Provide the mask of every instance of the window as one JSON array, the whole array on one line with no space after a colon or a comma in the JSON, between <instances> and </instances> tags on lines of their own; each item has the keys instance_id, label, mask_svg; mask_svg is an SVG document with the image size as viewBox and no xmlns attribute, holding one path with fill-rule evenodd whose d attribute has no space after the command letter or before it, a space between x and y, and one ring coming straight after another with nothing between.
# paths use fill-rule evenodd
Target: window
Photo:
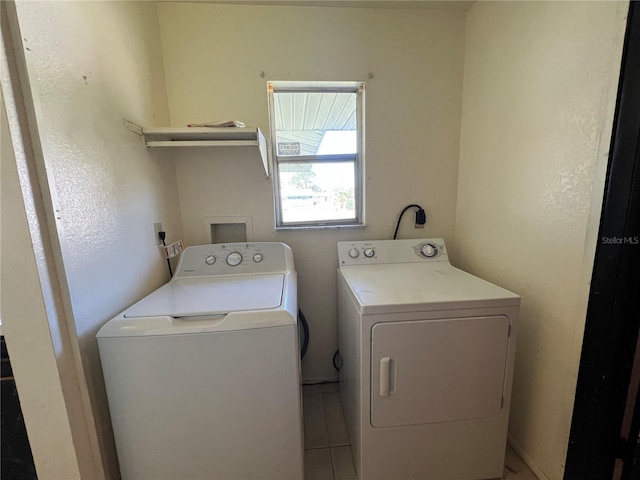
<instances>
[{"instance_id":1,"label":"window","mask_svg":"<svg viewBox=\"0 0 640 480\"><path fill-rule=\"evenodd\" d=\"M319 227L363 225L364 82L268 82L276 219L276 227Z\"/></svg>"}]
</instances>

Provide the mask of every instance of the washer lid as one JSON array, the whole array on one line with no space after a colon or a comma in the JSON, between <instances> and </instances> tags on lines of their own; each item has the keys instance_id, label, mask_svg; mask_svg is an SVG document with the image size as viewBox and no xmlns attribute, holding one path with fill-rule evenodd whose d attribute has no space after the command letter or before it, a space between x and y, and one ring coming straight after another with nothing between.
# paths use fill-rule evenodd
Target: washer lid
<instances>
[{"instance_id":1,"label":"washer lid","mask_svg":"<svg viewBox=\"0 0 640 480\"><path fill-rule=\"evenodd\" d=\"M238 311L246 311L272 309L280 306L282 302L284 279L284 274L268 274L253 276L237 276L182 278L169 282L135 304L124 312L124 318L132 318L162 316L181 317L216 314L225 314Z\"/></svg>"},{"instance_id":2,"label":"washer lid","mask_svg":"<svg viewBox=\"0 0 640 480\"><path fill-rule=\"evenodd\" d=\"M520 305L520 296L454 267L446 262L426 264L385 264L361 266L343 266L339 269L353 293L361 313L388 313L458 308L469 308L514 305Z\"/></svg>"}]
</instances>

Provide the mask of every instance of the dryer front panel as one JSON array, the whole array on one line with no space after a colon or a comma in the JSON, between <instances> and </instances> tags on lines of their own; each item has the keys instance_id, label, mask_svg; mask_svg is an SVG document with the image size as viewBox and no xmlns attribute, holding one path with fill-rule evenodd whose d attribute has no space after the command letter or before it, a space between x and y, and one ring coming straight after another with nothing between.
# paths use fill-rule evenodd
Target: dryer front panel
<instances>
[{"instance_id":1,"label":"dryer front panel","mask_svg":"<svg viewBox=\"0 0 640 480\"><path fill-rule=\"evenodd\" d=\"M502 410L509 335L509 318L503 315L479 317L376 323L371 330L371 424L375 427L389 427L488 418L498 416Z\"/></svg>"}]
</instances>

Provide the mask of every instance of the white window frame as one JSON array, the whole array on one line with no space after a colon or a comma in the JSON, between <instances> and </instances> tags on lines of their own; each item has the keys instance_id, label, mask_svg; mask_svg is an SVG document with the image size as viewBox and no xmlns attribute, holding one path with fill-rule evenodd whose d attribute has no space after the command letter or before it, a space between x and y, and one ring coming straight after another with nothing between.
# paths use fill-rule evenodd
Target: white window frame
<instances>
[{"instance_id":1,"label":"white window frame","mask_svg":"<svg viewBox=\"0 0 640 480\"><path fill-rule=\"evenodd\" d=\"M364 226L364 147L365 143L364 100L365 86L364 82L313 82L271 81L267 83L269 110L271 146L270 150L274 192L275 224L276 229L356 227ZM333 155L295 155L279 156L277 150L274 98L274 92L311 92L315 93L334 92L356 93L357 152L353 154ZM322 163L328 163L342 162L354 162L354 196L355 218L351 219L319 220L300 222L284 222L282 218L282 205L280 187L279 170L278 166L282 163Z\"/></svg>"}]
</instances>

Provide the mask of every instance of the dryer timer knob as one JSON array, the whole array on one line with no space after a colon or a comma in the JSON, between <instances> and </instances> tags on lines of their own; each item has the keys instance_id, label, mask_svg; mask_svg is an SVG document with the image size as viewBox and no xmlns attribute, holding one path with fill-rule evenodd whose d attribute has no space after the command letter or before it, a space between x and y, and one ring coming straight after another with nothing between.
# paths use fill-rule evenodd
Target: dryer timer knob
<instances>
[{"instance_id":1,"label":"dryer timer knob","mask_svg":"<svg viewBox=\"0 0 640 480\"><path fill-rule=\"evenodd\" d=\"M372 248L365 248L364 251L364 256L368 258L370 258L374 257L375 253L375 250Z\"/></svg>"},{"instance_id":2,"label":"dryer timer knob","mask_svg":"<svg viewBox=\"0 0 640 480\"><path fill-rule=\"evenodd\" d=\"M421 251L422 255L428 258L432 258L436 256L438 254L438 250L436 246L432 244L428 243L422 246Z\"/></svg>"}]
</instances>

